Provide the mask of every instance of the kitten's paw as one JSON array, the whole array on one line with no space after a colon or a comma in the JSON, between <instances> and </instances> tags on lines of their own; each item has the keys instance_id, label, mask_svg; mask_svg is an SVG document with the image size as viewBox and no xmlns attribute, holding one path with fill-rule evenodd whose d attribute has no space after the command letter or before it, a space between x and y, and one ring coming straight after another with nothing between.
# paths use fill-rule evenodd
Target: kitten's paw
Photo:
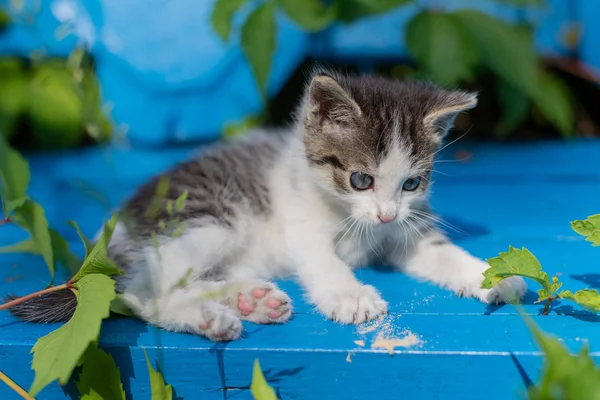
<instances>
[{"instance_id":1,"label":"kitten's paw","mask_svg":"<svg viewBox=\"0 0 600 400\"><path fill-rule=\"evenodd\" d=\"M245 286L243 290L239 292L234 300L235 304L234 306L241 319L252 322L261 324L278 323L284 323L290 319L292 312L291 300L287 294L279 289L277 286L269 282L263 282L259 281Z\"/></svg>"},{"instance_id":2,"label":"kitten's paw","mask_svg":"<svg viewBox=\"0 0 600 400\"><path fill-rule=\"evenodd\" d=\"M481 301L487 304L512 303L517 303L523 298L527 290L527 285L523 278L518 276L513 276L503 280L491 289L480 289L478 297Z\"/></svg>"},{"instance_id":3,"label":"kitten's paw","mask_svg":"<svg viewBox=\"0 0 600 400\"><path fill-rule=\"evenodd\" d=\"M242 336L243 328L241 321L230 308L217 303L207 302L200 306L198 318L191 327L193 332L214 341L230 341L239 339Z\"/></svg>"},{"instance_id":4,"label":"kitten's paw","mask_svg":"<svg viewBox=\"0 0 600 400\"><path fill-rule=\"evenodd\" d=\"M326 316L337 322L352 324L359 324L372 319L381 314L386 313L388 304L381 297L377 290L373 287L369 285L360 285L349 290L341 291L332 291L318 297L317 306Z\"/></svg>"}]
</instances>

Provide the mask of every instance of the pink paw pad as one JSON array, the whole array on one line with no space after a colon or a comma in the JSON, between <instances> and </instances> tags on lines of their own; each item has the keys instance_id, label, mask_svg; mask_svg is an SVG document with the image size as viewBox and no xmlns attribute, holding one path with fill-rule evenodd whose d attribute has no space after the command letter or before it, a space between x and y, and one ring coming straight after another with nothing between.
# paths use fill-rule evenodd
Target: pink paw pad
<instances>
[{"instance_id":1,"label":"pink paw pad","mask_svg":"<svg viewBox=\"0 0 600 400\"><path fill-rule=\"evenodd\" d=\"M209 322L202 322L198 324L199 328L203 330L207 330L209 328L210 324Z\"/></svg>"},{"instance_id":2,"label":"pink paw pad","mask_svg":"<svg viewBox=\"0 0 600 400\"><path fill-rule=\"evenodd\" d=\"M243 315L248 315L252 313L255 309L256 306L254 302L250 301L249 302L243 294L239 294L238 297L238 308L242 314Z\"/></svg>"},{"instance_id":3,"label":"pink paw pad","mask_svg":"<svg viewBox=\"0 0 600 400\"><path fill-rule=\"evenodd\" d=\"M280 306L281 305L281 301L277 299L273 298L270 298L266 303L266 305L270 308L276 308Z\"/></svg>"},{"instance_id":4,"label":"pink paw pad","mask_svg":"<svg viewBox=\"0 0 600 400\"><path fill-rule=\"evenodd\" d=\"M279 323L287 321L290 317L291 313L291 302L288 296L276 287L272 285L267 284L265 285L251 287L237 295L237 308L239 313L244 320L262 324L273 323Z\"/></svg>"}]
</instances>

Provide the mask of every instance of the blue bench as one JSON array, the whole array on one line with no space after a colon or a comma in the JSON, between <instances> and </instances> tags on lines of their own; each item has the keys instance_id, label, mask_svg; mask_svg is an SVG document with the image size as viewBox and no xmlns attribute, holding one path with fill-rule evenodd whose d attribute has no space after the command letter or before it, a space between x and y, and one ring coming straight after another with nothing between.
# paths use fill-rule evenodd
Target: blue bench
<instances>
[{"instance_id":1,"label":"blue bench","mask_svg":"<svg viewBox=\"0 0 600 400\"><path fill-rule=\"evenodd\" d=\"M149 398L149 381L142 348L159 364L167 382L172 384L178 396L185 399L251 399L249 388L253 360L259 358L267 378L284 399L361 399L432 398L506 400L524 393L526 375L535 381L539 376L542 357L521 317L513 306L488 306L383 269L356 271L359 278L378 287L390 304L390 314L378 324L355 327L338 325L317 314L303 299L297 284L287 281L280 283L293 299L296 313L288 324L277 326L247 325L243 340L219 345L191 335L164 332L133 319L113 318L104 323L99 344L117 360L126 390L136 399ZM442 160L452 160L455 149L466 148L473 155L469 163L447 162L438 164L433 200L437 212L462 232L449 232L455 241L479 257L490 258L511 246L526 246L538 257L548 274L560 273L567 289L600 288L600 275L597 270L600 253L571 230L568 222L600 212L600 141L585 141L565 143L540 142L518 145L455 144L442 153ZM51 225L59 229L80 254L83 250L74 232L64 221L75 219L90 237L106 215L146 177L190 156L191 148L123 151L113 147L29 156L33 175L32 196L46 207ZM537 287L532 282L523 307L543 329L558 336L574 352L589 338L594 359L598 358L600 317L565 302L557 302L549 317L538 316L542 306L534 303ZM30 350L37 339L58 326L21 323L5 312L0 312L0 369L27 388L33 380ZM0 297L10 292L21 295L44 288L50 280L40 258L30 256L0 255ZM409 348L397 347L392 356L384 349L371 349L374 339L382 332L401 337L410 332L421 342ZM54 383L39 394L39 399L62 399L75 390L72 384L63 389ZM0 228L0 245L18 240L21 233L9 225ZM0 399L18 398L5 386L0 384Z\"/></svg>"}]
</instances>

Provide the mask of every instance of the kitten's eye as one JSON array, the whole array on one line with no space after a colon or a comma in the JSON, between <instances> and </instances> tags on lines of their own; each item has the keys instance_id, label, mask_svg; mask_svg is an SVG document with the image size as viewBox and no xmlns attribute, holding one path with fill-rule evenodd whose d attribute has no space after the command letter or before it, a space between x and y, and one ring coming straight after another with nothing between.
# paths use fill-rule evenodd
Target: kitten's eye
<instances>
[{"instance_id":1,"label":"kitten's eye","mask_svg":"<svg viewBox=\"0 0 600 400\"><path fill-rule=\"evenodd\" d=\"M419 186L421 182L421 178L420 177L416 177L414 178L410 178L405 181L402 188L406 191L412 191L416 190Z\"/></svg>"},{"instance_id":2,"label":"kitten's eye","mask_svg":"<svg viewBox=\"0 0 600 400\"><path fill-rule=\"evenodd\" d=\"M353 172L350 177L350 182L353 188L357 190L366 190L372 187L374 182L374 178L367 174L360 172Z\"/></svg>"}]
</instances>

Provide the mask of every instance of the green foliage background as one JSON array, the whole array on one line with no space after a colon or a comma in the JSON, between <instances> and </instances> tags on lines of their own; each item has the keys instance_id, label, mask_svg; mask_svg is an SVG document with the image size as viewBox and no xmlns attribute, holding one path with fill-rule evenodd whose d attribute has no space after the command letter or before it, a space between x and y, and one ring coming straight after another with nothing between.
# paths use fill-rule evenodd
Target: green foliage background
<instances>
[{"instance_id":1,"label":"green foliage background","mask_svg":"<svg viewBox=\"0 0 600 400\"><path fill-rule=\"evenodd\" d=\"M25 58L6 56L0 56L0 136L17 143L22 147L30 147L40 149L69 148L78 147L89 142L103 142L110 138L113 128L112 124L102 106L100 90L91 59L82 48L77 48L65 59L47 56L42 50L34 52ZM0 9L0 36L10 22L10 18ZM13 1L12 7L17 10L21 8L21 2ZM22 15L25 25L31 15Z\"/></svg>"},{"instance_id":2,"label":"green foliage background","mask_svg":"<svg viewBox=\"0 0 600 400\"><path fill-rule=\"evenodd\" d=\"M276 18L278 11L283 13L307 32L317 32L325 29L335 23L350 23L358 19L387 12L411 4L418 4L421 9L408 23L398 40L404 40L411 58L408 62L409 77L430 80L448 88L467 86L476 86L483 77L490 75L494 77L496 102L500 105L501 115L494 133L494 137L503 137L514 131L533 115L538 115L566 137L575 135L574 104L569 88L560 78L544 66L534 49L532 27L512 25L482 12L469 9L448 12L439 7L441 2L418 2L414 0L336 0L327 2L320 0L262 0L252 11L241 27L241 46L254 73L259 89L264 92L267 83L273 57L277 45L275 41L277 30ZM212 26L225 42L231 37L232 16L250 0L218 0L212 13ZM540 9L546 5L545 0L495 0L499 5L520 6ZM246 124L239 124L239 130L244 130Z\"/></svg>"}]
</instances>

